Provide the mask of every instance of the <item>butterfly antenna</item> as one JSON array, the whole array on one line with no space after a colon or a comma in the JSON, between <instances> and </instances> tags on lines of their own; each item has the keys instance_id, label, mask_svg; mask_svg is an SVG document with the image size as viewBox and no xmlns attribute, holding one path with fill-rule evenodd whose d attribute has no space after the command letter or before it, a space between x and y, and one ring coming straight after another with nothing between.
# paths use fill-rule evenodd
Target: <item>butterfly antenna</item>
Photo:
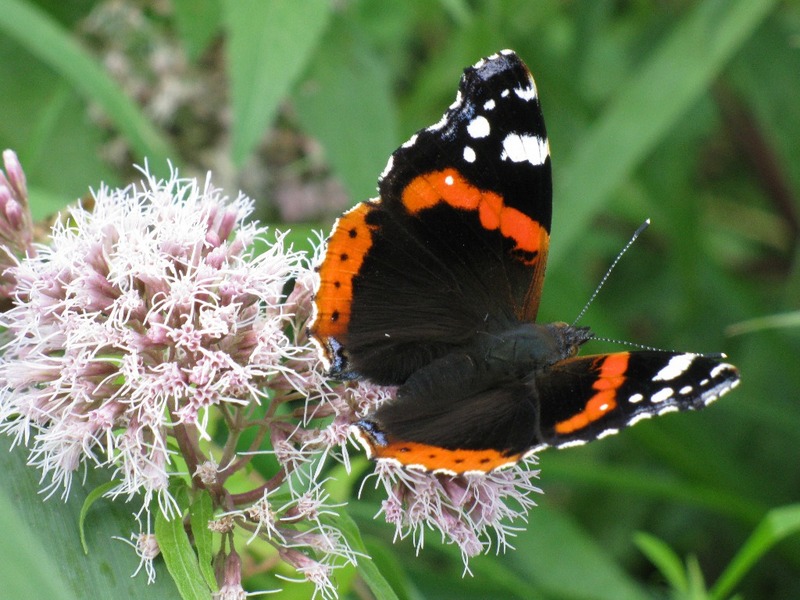
<instances>
[{"instance_id":1,"label":"butterfly antenna","mask_svg":"<svg viewBox=\"0 0 800 600\"><path fill-rule=\"evenodd\" d=\"M611 273L622 257L646 228L650 225L650 219L648 218L639 226L630 239L618 254L605 273L589 299L573 322L573 326L581 319L595 299L608 279Z\"/></svg>"},{"instance_id":2,"label":"butterfly antenna","mask_svg":"<svg viewBox=\"0 0 800 600\"><path fill-rule=\"evenodd\" d=\"M672 350L664 350L664 349L632 342L623 340L619 340L611 338L601 337L593 337L592 341L608 342L613 344L626 346L640 350L665 352L675 352Z\"/></svg>"},{"instance_id":3,"label":"butterfly antenna","mask_svg":"<svg viewBox=\"0 0 800 600\"><path fill-rule=\"evenodd\" d=\"M617 345L621 345L641 350L672 353L692 354L693 355L716 360L723 360L727 358L726 353L714 352L684 352L673 349L668 349L641 344L624 340L620 340L612 338L600 337L592 337L593 341L607 342L612 343Z\"/></svg>"}]
</instances>

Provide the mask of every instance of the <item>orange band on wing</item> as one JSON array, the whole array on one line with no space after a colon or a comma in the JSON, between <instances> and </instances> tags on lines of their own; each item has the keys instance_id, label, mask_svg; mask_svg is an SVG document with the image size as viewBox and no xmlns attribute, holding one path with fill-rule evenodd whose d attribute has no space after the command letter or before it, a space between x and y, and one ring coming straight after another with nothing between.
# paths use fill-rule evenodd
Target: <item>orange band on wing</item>
<instances>
[{"instance_id":1,"label":"orange band on wing","mask_svg":"<svg viewBox=\"0 0 800 600\"><path fill-rule=\"evenodd\" d=\"M506 206L502 196L494 192L482 190L472 185L455 169L450 168L418 176L407 185L403 192L402 202L412 214L433 207L441 201L457 209L478 211L481 225L488 230L499 230L502 235L514 241L517 249L526 253L537 253L546 250L549 239L549 235L542 225L524 213L512 207Z\"/></svg>"},{"instance_id":2,"label":"orange band on wing","mask_svg":"<svg viewBox=\"0 0 800 600\"><path fill-rule=\"evenodd\" d=\"M455 474L462 474L466 472L488 472L499 468L511 466L520 460L521 454L507 455L492 449L474 450L459 449L451 450L429 445L414 442L392 441L386 445L377 445L363 433L359 437L367 449L370 458L374 460L386 459L396 461L404 466L411 468L419 468L429 471L444 471Z\"/></svg>"},{"instance_id":3,"label":"orange band on wing","mask_svg":"<svg viewBox=\"0 0 800 600\"><path fill-rule=\"evenodd\" d=\"M577 431L586 427L591 423L600 419L617 407L616 392L625 380L625 373L628 367L629 353L621 352L602 357L602 362L598 376L592 387L596 392L586 403L583 411L566 420L560 422L555 425L555 432L559 434L567 434Z\"/></svg>"},{"instance_id":4,"label":"orange band on wing","mask_svg":"<svg viewBox=\"0 0 800 600\"><path fill-rule=\"evenodd\" d=\"M338 220L328 242L325 258L319 268L320 283L315 296L316 317L310 328L313 335L319 338L339 337L346 333L349 323L353 292L353 278L359 273L365 257L372 245L371 226L366 223L366 215L375 207L368 202L362 202L346 213Z\"/></svg>"}]
</instances>

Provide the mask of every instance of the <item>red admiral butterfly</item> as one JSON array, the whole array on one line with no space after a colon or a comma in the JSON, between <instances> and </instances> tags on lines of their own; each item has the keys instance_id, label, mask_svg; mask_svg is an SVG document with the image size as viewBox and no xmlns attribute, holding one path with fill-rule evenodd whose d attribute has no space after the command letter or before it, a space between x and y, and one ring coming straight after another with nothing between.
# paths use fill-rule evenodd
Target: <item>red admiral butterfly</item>
<instances>
[{"instance_id":1,"label":"red admiral butterfly","mask_svg":"<svg viewBox=\"0 0 800 600\"><path fill-rule=\"evenodd\" d=\"M392 154L379 180L380 197L359 203L336 222L320 267L311 334L331 375L342 379L360 377L382 385L399 385L396 397L353 426L371 459L393 461L407 467L451 474L488 471L508 466L547 446L564 447L599 439L651 416L682 410L702 408L739 383L736 368L704 355L658 351L623 352L576 357L579 347L594 336L587 327L534 323L543 281L550 234L552 185L549 146L536 88L529 70L513 51L506 50L481 60L464 72L455 102L437 123L418 132Z\"/></svg>"}]
</instances>

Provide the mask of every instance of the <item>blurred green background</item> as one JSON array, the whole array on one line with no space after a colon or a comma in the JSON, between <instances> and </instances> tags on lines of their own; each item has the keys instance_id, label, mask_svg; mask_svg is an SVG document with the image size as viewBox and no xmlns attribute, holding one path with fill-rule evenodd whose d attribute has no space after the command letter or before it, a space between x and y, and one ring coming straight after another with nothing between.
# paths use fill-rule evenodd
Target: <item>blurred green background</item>
<instances>
[{"instance_id":1,"label":"blurred green background","mask_svg":"<svg viewBox=\"0 0 800 600\"><path fill-rule=\"evenodd\" d=\"M468 1L266 0L39 1L1 0L0 13L0 148L15 148L27 173L35 214L41 218L104 182L117 186L136 176L130 165L148 159L152 169L166 174L168 158L186 175L213 172L215 182L234 196L240 188L257 200L260 219L292 226L299 241L313 229L327 230L340 210L372 195L388 154L416 130L435 121L453 99L462 68L501 48L515 48L535 75L548 127L556 186L551 254L540 319L572 321L632 231L648 216L653 224L625 258L583 320L600 335L670 349L727 353L743 374L741 386L705 412L659 418L587 447L541 454L543 496L513 543L517 551L479 557L471 563L474 576L463 578L458 552L437 545L434 533L416 557L409 539L392 545L393 528L373 519L381 497L370 494L348 506L376 563L400 598L541 598L552 599L689 598L800 598L800 450L800 272L797 261L800 199L800 5L769 0ZM68 597L112 597L108 581L131 587L126 597L168 597L169 592L146 587L144 577L127 582L130 566L99 568L96 596L71 575L88 561L68 540L54 544L43 520L75 506L51 499L42 515L28 515L22 505L37 480L4 452L0 520L21 524L34 556L4 549L3 580L44 581L54 576L40 557L56 562ZM340 597L370 598L369 588L353 573L341 580ZM283 597L306 597L309 588L288 585ZM593 343L590 351L620 347Z\"/></svg>"}]
</instances>

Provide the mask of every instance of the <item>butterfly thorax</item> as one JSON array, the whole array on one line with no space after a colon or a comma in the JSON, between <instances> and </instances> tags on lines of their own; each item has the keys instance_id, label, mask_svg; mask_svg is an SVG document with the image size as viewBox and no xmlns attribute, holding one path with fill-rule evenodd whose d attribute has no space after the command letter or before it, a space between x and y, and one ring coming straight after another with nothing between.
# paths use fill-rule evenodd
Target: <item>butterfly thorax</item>
<instances>
[{"instance_id":1,"label":"butterfly thorax","mask_svg":"<svg viewBox=\"0 0 800 600\"><path fill-rule=\"evenodd\" d=\"M575 355L581 345L590 339L593 335L588 327L573 327L565 323L558 322L549 324L522 323L499 334L490 334L478 336L476 358L481 359L483 369L499 378L506 376L517 377L524 376Z\"/></svg>"}]
</instances>

